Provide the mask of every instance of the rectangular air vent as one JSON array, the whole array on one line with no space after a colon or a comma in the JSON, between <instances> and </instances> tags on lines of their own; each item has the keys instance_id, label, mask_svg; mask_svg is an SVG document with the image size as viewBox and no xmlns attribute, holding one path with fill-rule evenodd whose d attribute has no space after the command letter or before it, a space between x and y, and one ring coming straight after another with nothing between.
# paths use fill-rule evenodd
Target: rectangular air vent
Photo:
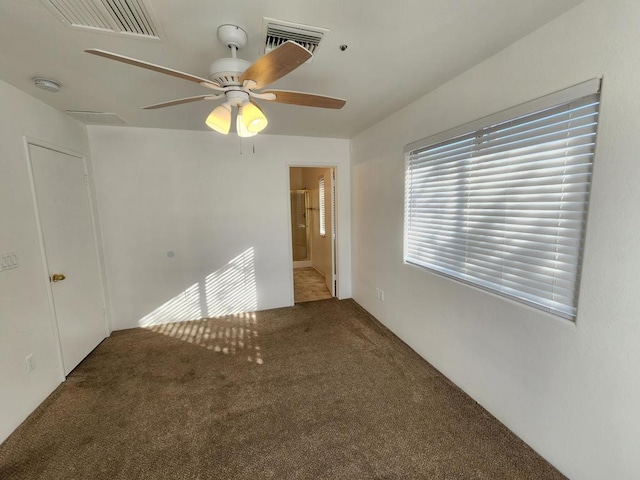
<instances>
[{"instance_id":1,"label":"rectangular air vent","mask_svg":"<svg viewBox=\"0 0 640 480\"><path fill-rule=\"evenodd\" d=\"M112 113L88 111L77 111L67 110L66 113L86 124L103 125L123 125L127 123L124 120L116 114Z\"/></svg>"},{"instance_id":2,"label":"rectangular air vent","mask_svg":"<svg viewBox=\"0 0 640 480\"><path fill-rule=\"evenodd\" d=\"M140 36L147 38L160 39L160 30L150 8L144 0L41 0L45 5L59 18L66 24L73 27L120 34Z\"/></svg>"},{"instance_id":3,"label":"rectangular air vent","mask_svg":"<svg viewBox=\"0 0 640 480\"><path fill-rule=\"evenodd\" d=\"M263 19L263 48L261 53L267 53L289 40L296 42L309 50L314 56L309 59L306 63L311 63L316 55L323 36L327 34L329 30L324 28L293 23L265 17Z\"/></svg>"}]
</instances>

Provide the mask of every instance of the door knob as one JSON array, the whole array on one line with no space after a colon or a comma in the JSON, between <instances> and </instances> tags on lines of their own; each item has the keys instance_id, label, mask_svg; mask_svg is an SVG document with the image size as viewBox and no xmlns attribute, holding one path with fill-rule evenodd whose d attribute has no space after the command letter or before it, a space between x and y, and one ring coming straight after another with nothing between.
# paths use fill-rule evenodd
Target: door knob
<instances>
[{"instance_id":1,"label":"door knob","mask_svg":"<svg viewBox=\"0 0 640 480\"><path fill-rule=\"evenodd\" d=\"M54 274L50 276L50 281L54 283L65 280L66 276L63 274Z\"/></svg>"}]
</instances>

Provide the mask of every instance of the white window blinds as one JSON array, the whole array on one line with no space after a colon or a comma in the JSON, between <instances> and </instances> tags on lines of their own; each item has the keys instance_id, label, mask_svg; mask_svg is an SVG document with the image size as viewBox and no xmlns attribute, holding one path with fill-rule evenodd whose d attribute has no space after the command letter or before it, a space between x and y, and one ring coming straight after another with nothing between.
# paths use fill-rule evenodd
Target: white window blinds
<instances>
[{"instance_id":1,"label":"white window blinds","mask_svg":"<svg viewBox=\"0 0 640 480\"><path fill-rule=\"evenodd\" d=\"M596 93L565 103L484 127L463 135L431 145L411 146L406 158L405 199L405 261L518 300L567 318L575 318L598 117L599 97Z\"/></svg>"},{"instance_id":2,"label":"white window blinds","mask_svg":"<svg viewBox=\"0 0 640 480\"><path fill-rule=\"evenodd\" d=\"M321 236L326 236L326 226L325 203L325 180L322 176L319 181L319 232Z\"/></svg>"}]
</instances>

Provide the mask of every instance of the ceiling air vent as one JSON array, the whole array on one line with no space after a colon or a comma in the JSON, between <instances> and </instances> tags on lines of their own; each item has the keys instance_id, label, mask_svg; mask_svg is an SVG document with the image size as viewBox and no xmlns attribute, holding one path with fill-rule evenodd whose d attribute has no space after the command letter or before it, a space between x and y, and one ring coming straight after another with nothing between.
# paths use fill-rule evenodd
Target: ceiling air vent
<instances>
[{"instance_id":1,"label":"ceiling air vent","mask_svg":"<svg viewBox=\"0 0 640 480\"><path fill-rule=\"evenodd\" d=\"M80 111L66 110L66 113L86 124L103 125L123 125L127 123L124 120L116 114L112 113L88 111Z\"/></svg>"},{"instance_id":2,"label":"ceiling air vent","mask_svg":"<svg viewBox=\"0 0 640 480\"><path fill-rule=\"evenodd\" d=\"M289 40L296 42L307 49L314 55L305 63L311 63L316 55L323 36L327 34L329 30L324 28L305 25L288 22L265 17L263 20L263 36L264 40L262 53L266 54Z\"/></svg>"},{"instance_id":3,"label":"ceiling air vent","mask_svg":"<svg viewBox=\"0 0 640 480\"><path fill-rule=\"evenodd\" d=\"M160 39L160 30L150 8L144 0L41 0L60 20L72 27L114 33Z\"/></svg>"}]
</instances>

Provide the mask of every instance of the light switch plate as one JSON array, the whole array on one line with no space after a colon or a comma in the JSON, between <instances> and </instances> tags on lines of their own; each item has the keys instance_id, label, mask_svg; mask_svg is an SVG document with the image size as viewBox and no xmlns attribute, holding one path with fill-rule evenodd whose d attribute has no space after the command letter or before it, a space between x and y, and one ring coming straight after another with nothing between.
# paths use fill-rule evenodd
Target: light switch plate
<instances>
[{"instance_id":1,"label":"light switch plate","mask_svg":"<svg viewBox=\"0 0 640 480\"><path fill-rule=\"evenodd\" d=\"M19 258L17 252L13 251L14 252L8 252L0 253L0 271L10 270L11 269L18 268L19 264Z\"/></svg>"}]
</instances>

